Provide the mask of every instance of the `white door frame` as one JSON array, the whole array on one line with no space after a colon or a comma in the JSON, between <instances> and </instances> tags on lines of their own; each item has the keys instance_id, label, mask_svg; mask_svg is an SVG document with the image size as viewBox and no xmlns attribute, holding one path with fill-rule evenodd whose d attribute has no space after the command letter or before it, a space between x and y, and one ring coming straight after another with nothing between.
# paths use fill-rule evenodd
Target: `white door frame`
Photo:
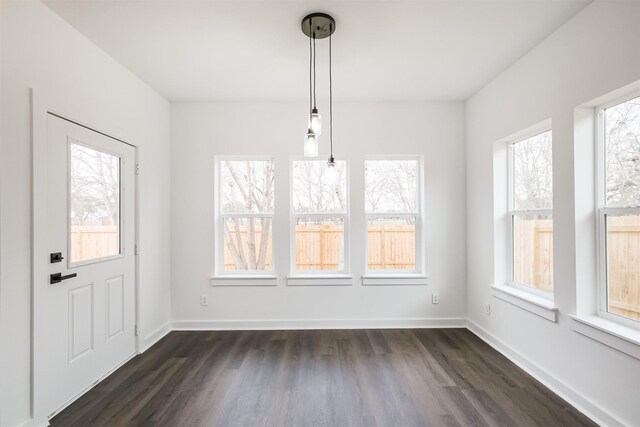
<instances>
[{"instance_id":1,"label":"white door frame","mask_svg":"<svg viewBox=\"0 0 640 427\"><path fill-rule=\"evenodd\" d=\"M134 148L136 166L138 162L138 147L122 138L116 136L111 132L101 131L99 127L87 124L103 122L98 118L85 111L68 111L65 107L55 108L68 104L62 100L57 100L41 91L30 87L31 109L32 186L31 203L31 373L31 416L33 425L47 425L49 412L60 408L43 408L40 401L41 385L39 380L42 367L42 359L47 357L38 347L43 321L39 316L39 306L42 302L38 286L48 279L48 273L47 216L47 118L50 113L58 117L122 142ZM134 207L135 213L134 230L136 250L135 255L135 302L136 346L134 355L139 354L142 347L140 328L140 305L138 245L139 239L139 179L136 168L134 183L135 200ZM128 361L128 359L100 378L98 382ZM77 398L94 386L96 382L80 393Z\"/></svg>"}]
</instances>

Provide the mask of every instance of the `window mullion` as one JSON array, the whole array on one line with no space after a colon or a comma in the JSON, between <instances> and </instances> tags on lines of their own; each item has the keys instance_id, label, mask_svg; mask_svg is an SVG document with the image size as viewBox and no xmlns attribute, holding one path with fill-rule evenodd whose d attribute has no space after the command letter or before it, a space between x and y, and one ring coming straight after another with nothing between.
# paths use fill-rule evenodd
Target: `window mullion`
<instances>
[{"instance_id":1,"label":"window mullion","mask_svg":"<svg viewBox=\"0 0 640 427\"><path fill-rule=\"evenodd\" d=\"M366 212L364 216L368 219L375 218L409 218L413 217L417 218L421 217L419 212L406 213L378 212L376 213Z\"/></svg>"},{"instance_id":2,"label":"window mullion","mask_svg":"<svg viewBox=\"0 0 640 427\"><path fill-rule=\"evenodd\" d=\"M509 212L513 216L553 216L553 209L514 209Z\"/></svg>"},{"instance_id":3,"label":"window mullion","mask_svg":"<svg viewBox=\"0 0 640 427\"><path fill-rule=\"evenodd\" d=\"M640 207L605 207L601 208L601 212L605 215L636 215L640 214Z\"/></svg>"},{"instance_id":4,"label":"window mullion","mask_svg":"<svg viewBox=\"0 0 640 427\"><path fill-rule=\"evenodd\" d=\"M275 214L271 213L221 213L219 216L223 218L273 218Z\"/></svg>"}]
</instances>

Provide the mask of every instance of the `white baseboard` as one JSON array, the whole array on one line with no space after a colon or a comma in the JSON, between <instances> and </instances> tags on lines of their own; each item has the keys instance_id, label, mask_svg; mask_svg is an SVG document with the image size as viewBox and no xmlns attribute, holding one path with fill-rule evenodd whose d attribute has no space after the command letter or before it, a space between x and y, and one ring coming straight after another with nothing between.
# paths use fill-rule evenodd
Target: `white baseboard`
<instances>
[{"instance_id":1,"label":"white baseboard","mask_svg":"<svg viewBox=\"0 0 640 427\"><path fill-rule=\"evenodd\" d=\"M29 420L20 425L20 427L45 427L50 425L48 421L49 420L43 419L45 420L37 420L33 418Z\"/></svg>"},{"instance_id":2,"label":"white baseboard","mask_svg":"<svg viewBox=\"0 0 640 427\"><path fill-rule=\"evenodd\" d=\"M169 333L172 329L172 322L167 322L161 326L146 336L145 336L141 347L138 353L139 354L143 353Z\"/></svg>"},{"instance_id":3,"label":"white baseboard","mask_svg":"<svg viewBox=\"0 0 640 427\"><path fill-rule=\"evenodd\" d=\"M554 377L539 367L523 355L468 318L467 323L467 328L473 333L541 383L557 395L600 426L623 427L628 424L624 423L611 414L588 399L571 389L560 380Z\"/></svg>"},{"instance_id":4,"label":"white baseboard","mask_svg":"<svg viewBox=\"0 0 640 427\"><path fill-rule=\"evenodd\" d=\"M181 320L173 321L173 330L296 330L319 329L375 329L410 328L466 328L466 318L446 318L440 319L418 318L416 319L291 319L269 320Z\"/></svg>"}]
</instances>

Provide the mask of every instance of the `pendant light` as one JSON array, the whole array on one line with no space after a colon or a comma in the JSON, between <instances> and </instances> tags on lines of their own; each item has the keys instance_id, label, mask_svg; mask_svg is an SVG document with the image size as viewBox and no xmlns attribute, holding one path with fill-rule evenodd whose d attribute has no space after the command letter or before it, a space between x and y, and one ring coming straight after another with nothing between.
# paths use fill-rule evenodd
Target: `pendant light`
<instances>
[{"instance_id":1,"label":"pendant light","mask_svg":"<svg viewBox=\"0 0 640 427\"><path fill-rule=\"evenodd\" d=\"M318 153L319 137L322 131L322 125L321 116L317 109L316 86L316 39L323 39L331 36L335 28L335 20L329 15L322 13L313 13L306 16L302 21L301 27L303 32L309 39L309 113L308 130L304 138L304 153L305 157L317 157Z\"/></svg>"},{"instance_id":2,"label":"pendant light","mask_svg":"<svg viewBox=\"0 0 640 427\"><path fill-rule=\"evenodd\" d=\"M311 33L314 35L309 39L313 41L312 46L312 51L313 79L313 106L310 112L309 129L318 136L321 135L321 116L318 112L317 106L316 104L317 100L316 93L316 52L315 33ZM313 26L312 18L309 23Z\"/></svg>"},{"instance_id":3,"label":"pendant light","mask_svg":"<svg viewBox=\"0 0 640 427\"><path fill-rule=\"evenodd\" d=\"M315 124L317 128L317 118L314 124L314 112L319 119L319 115L315 106L315 57L314 52L315 38L312 32L309 38L309 105L310 113L308 129L304 139L304 157L318 157L318 134L314 128ZM310 18L309 25L313 26L312 18Z\"/></svg>"},{"instance_id":4,"label":"pendant light","mask_svg":"<svg viewBox=\"0 0 640 427\"><path fill-rule=\"evenodd\" d=\"M314 133L310 128L305 136L304 143L304 157L318 157L318 135Z\"/></svg>"}]
</instances>

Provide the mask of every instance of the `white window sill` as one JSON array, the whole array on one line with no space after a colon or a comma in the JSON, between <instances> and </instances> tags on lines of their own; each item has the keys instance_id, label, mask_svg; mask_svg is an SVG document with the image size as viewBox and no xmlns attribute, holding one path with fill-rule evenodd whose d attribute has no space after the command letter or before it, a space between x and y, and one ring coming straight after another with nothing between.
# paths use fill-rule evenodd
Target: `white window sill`
<instances>
[{"instance_id":1,"label":"white window sill","mask_svg":"<svg viewBox=\"0 0 640 427\"><path fill-rule=\"evenodd\" d=\"M420 274L401 274L393 273L389 274L368 274L361 277L363 286L387 286L410 285L415 285L424 286L428 285L428 276Z\"/></svg>"},{"instance_id":2,"label":"white window sill","mask_svg":"<svg viewBox=\"0 0 640 427\"><path fill-rule=\"evenodd\" d=\"M267 274L261 275L240 275L223 275L215 276L210 279L211 283L211 286L219 286L223 287L228 286L277 286L278 278L276 275Z\"/></svg>"},{"instance_id":3,"label":"white window sill","mask_svg":"<svg viewBox=\"0 0 640 427\"><path fill-rule=\"evenodd\" d=\"M352 286L352 276L348 274L299 274L295 275L291 275L287 277L287 285L290 286Z\"/></svg>"},{"instance_id":4,"label":"white window sill","mask_svg":"<svg viewBox=\"0 0 640 427\"><path fill-rule=\"evenodd\" d=\"M574 331L585 336L631 356L640 360L640 331L634 329L596 315L586 315L582 316L568 315L573 320L572 327Z\"/></svg>"},{"instance_id":5,"label":"white window sill","mask_svg":"<svg viewBox=\"0 0 640 427\"><path fill-rule=\"evenodd\" d=\"M499 285L491 285L492 293L494 297L516 306L552 322L557 322L557 308L552 300L526 292L511 286Z\"/></svg>"}]
</instances>

